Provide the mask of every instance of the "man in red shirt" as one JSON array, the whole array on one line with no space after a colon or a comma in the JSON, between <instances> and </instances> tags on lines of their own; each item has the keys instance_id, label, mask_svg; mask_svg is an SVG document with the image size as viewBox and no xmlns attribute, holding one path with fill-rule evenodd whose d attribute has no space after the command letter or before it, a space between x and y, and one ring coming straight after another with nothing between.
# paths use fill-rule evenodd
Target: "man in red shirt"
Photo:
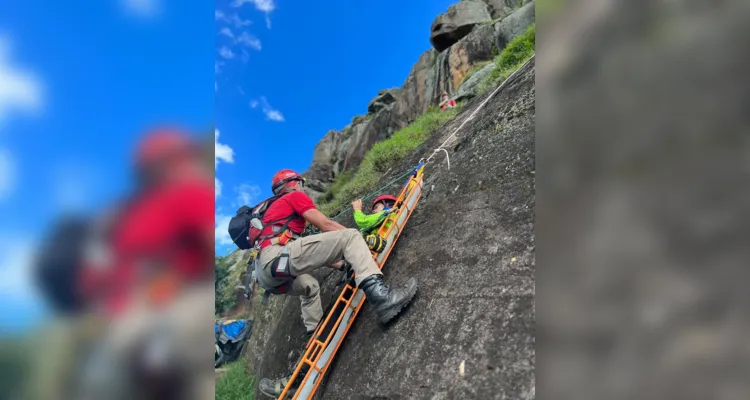
<instances>
[{"instance_id":1,"label":"man in red shirt","mask_svg":"<svg viewBox=\"0 0 750 400\"><path fill-rule=\"evenodd\" d=\"M179 131L165 129L152 131L143 141L137 152L135 166L138 179L138 190L120 210L110 229L108 244L111 264L105 274L98 274L96 299L110 323L103 348L116 364L137 355L148 355L143 343L165 339L179 356L179 361L166 364L162 361L145 373L155 373L163 379L176 371L175 365L180 363L181 372L193 375L192 381L201 386L193 389L208 392L213 380L210 370L203 371L205 365L211 365L198 343L213 341L212 331L205 329L213 320L213 301L214 203L214 188L198 147L188 136ZM92 390L107 390L107 382L94 380ZM202 380L195 374L206 372ZM167 328L158 328L163 323Z\"/></svg>"},{"instance_id":2,"label":"man in red shirt","mask_svg":"<svg viewBox=\"0 0 750 400\"><path fill-rule=\"evenodd\" d=\"M350 264L355 274L355 282L365 293L382 323L390 322L411 300L418 289L415 278L410 278L403 287L391 288L384 282L382 273L375 262L365 241L356 229L350 229L328 218L317 209L310 198L303 190L304 179L294 171L286 169L278 172L272 179L272 192L284 195L270 205L263 218L264 229L260 237L259 270L255 274L262 287L268 288L288 287L286 294L300 297L304 322L308 335L312 334L323 316L319 291L319 282L308 273L323 267L339 266L342 259ZM274 397L279 395L288 381L288 377L274 381L264 378L260 383L260 389L264 394ZM323 233L298 238L308 222L320 229Z\"/></svg>"}]
</instances>

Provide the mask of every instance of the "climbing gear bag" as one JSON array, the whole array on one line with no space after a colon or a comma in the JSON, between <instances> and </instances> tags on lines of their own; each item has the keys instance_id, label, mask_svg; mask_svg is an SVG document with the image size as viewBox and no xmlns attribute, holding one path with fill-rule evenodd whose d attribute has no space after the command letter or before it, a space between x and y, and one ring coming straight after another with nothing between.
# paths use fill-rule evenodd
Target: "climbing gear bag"
<instances>
[{"instance_id":1,"label":"climbing gear bag","mask_svg":"<svg viewBox=\"0 0 750 400\"><path fill-rule=\"evenodd\" d=\"M369 249L378 253L382 251L388 242L377 234L372 234L365 237L365 239Z\"/></svg>"},{"instance_id":2,"label":"climbing gear bag","mask_svg":"<svg viewBox=\"0 0 750 400\"><path fill-rule=\"evenodd\" d=\"M287 193L273 196L263 201L251 208L245 205L238 209L235 216L229 221L228 232L233 241L240 249L247 250L257 245L261 240L275 237L281 235L286 234L288 224L297 217L296 213L286 217L263 224L262 220L266 212L271 204ZM272 233L261 236L263 229L269 225L273 226ZM287 240L280 244L286 244Z\"/></svg>"}]
</instances>

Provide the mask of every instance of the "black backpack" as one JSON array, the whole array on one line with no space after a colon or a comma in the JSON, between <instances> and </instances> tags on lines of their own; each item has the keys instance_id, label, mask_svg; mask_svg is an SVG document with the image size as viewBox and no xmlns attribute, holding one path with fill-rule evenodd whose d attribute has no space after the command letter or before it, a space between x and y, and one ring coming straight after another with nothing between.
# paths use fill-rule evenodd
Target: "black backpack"
<instances>
[{"instance_id":1,"label":"black backpack","mask_svg":"<svg viewBox=\"0 0 750 400\"><path fill-rule=\"evenodd\" d=\"M285 193L273 196L263 201L251 208L247 206L243 206L238 209L235 216L229 221L228 232L233 242L242 250L247 250L253 247L259 239L262 232L262 220L265 213L271 204L287 193ZM275 225L283 221L282 231L297 215L293 214L288 217L269 222L268 225ZM261 227L260 229L251 225L252 219L257 219Z\"/></svg>"},{"instance_id":2,"label":"black backpack","mask_svg":"<svg viewBox=\"0 0 750 400\"><path fill-rule=\"evenodd\" d=\"M249 224L252 218L251 213L252 209L244 204L243 206L238 209L235 216L230 221L228 225L228 232L232 240L238 248L246 250L251 248L248 237L248 232Z\"/></svg>"},{"instance_id":3,"label":"black backpack","mask_svg":"<svg viewBox=\"0 0 750 400\"><path fill-rule=\"evenodd\" d=\"M70 216L64 218L57 223L45 239L33 265L33 278L36 285L46 299L55 310L62 313L68 313L80 311L84 304L83 299L78 295L77 282L82 266L87 241L92 230L92 221L86 217Z\"/></svg>"}]
</instances>

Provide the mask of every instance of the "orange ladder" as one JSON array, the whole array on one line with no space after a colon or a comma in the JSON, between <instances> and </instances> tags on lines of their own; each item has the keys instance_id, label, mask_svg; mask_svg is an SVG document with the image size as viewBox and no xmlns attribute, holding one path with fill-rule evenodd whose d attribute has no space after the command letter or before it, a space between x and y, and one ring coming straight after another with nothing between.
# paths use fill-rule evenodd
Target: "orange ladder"
<instances>
[{"instance_id":1,"label":"orange ladder","mask_svg":"<svg viewBox=\"0 0 750 400\"><path fill-rule=\"evenodd\" d=\"M290 393L292 384L304 373L304 378L295 393L293 400L312 399L346 335L353 323L365 300L365 294L353 285L353 281L349 280L346 284L324 321L318 327L307 345L304 355L278 399L283 400ZM401 191L394 206L395 211L391 212L378 230L378 234L387 241L385 248L379 253L371 252L378 268L382 269L389 255L423 193L423 182L424 164L421 160Z\"/></svg>"}]
</instances>

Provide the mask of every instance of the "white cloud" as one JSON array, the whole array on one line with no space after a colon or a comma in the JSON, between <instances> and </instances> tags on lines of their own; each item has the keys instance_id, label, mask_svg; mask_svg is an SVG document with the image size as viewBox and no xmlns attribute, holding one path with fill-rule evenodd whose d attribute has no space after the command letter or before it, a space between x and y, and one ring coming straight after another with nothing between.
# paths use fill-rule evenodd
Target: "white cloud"
<instances>
[{"instance_id":1,"label":"white cloud","mask_svg":"<svg viewBox=\"0 0 750 400\"><path fill-rule=\"evenodd\" d=\"M14 188L15 184L15 175L16 173L14 160L10 152L6 149L0 148L0 201L10 195Z\"/></svg>"},{"instance_id":2,"label":"white cloud","mask_svg":"<svg viewBox=\"0 0 750 400\"><path fill-rule=\"evenodd\" d=\"M234 38L235 37L231 30L229 28L225 27L223 27L219 32L220 34L226 36L230 38Z\"/></svg>"},{"instance_id":3,"label":"white cloud","mask_svg":"<svg viewBox=\"0 0 750 400\"><path fill-rule=\"evenodd\" d=\"M228 226L232 216L228 215L216 215L215 220L215 240L218 245L229 245L233 244L230 236L228 232Z\"/></svg>"},{"instance_id":4,"label":"white cloud","mask_svg":"<svg viewBox=\"0 0 750 400\"><path fill-rule=\"evenodd\" d=\"M246 4L253 4L257 10L261 11L265 13L271 13L275 8L275 0L234 0L231 4L232 7L240 7Z\"/></svg>"},{"instance_id":5,"label":"white cloud","mask_svg":"<svg viewBox=\"0 0 750 400\"><path fill-rule=\"evenodd\" d=\"M144 18L151 18L157 15L160 10L160 5L157 0L122 0L123 6L131 13L137 16Z\"/></svg>"},{"instance_id":6,"label":"white cloud","mask_svg":"<svg viewBox=\"0 0 750 400\"><path fill-rule=\"evenodd\" d=\"M219 74L221 71L221 67L225 65L225 63L221 61L216 61L215 64L215 74Z\"/></svg>"},{"instance_id":7,"label":"white cloud","mask_svg":"<svg viewBox=\"0 0 750 400\"><path fill-rule=\"evenodd\" d=\"M256 108L259 104L260 103L256 100L251 100L249 104L252 109Z\"/></svg>"},{"instance_id":8,"label":"white cloud","mask_svg":"<svg viewBox=\"0 0 750 400\"><path fill-rule=\"evenodd\" d=\"M237 14L233 14L228 18L228 22L232 23L236 28L240 28L251 25L252 21L240 18Z\"/></svg>"},{"instance_id":9,"label":"white cloud","mask_svg":"<svg viewBox=\"0 0 750 400\"><path fill-rule=\"evenodd\" d=\"M257 198L261 195L261 190L259 186L244 183L235 188L235 190L237 193L237 201L235 205L238 207L245 205L251 206L255 204L259 199Z\"/></svg>"},{"instance_id":10,"label":"white cloud","mask_svg":"<svg viewBox=\"0 0 750 400\"><path fill-rule=\"evenodd\" d=\"M278 110L273 108L268 102L265 97L261 97L260 99L263 113L265 114L267 118L273 121L280 122L284 122L284 117L282 113Z\"/></svg>"},{"instance_id":11,"label":"white cloud","mask_svg":"<svg viewBox=\"0 0 750 400\"><path fill-rule=\"evenodd\" d=\"M240 87L237 87L239 93L244 96L245 94L244 90Z\"/></svg>"},{"instance_id":12,"label":"white cloud","mask_svg":"<svg viewBox=\"0 0 750 400\"><path fill-rule=\"evenodd\" d=\"M241 59L243 63L247 64L249 61L250 57L249 53L245 50L243 48L241 55Z\"/></svg>"},{"instance_id":13,"label":"white cloud","mask_svg":"<svg viewBox=\"0 0 750 400\"><path fill-rule=\"evenodd\" d=\"M246 4L250 4L254 5L257 10L263 12L265 15L266 25L269 30L271 27L271 23L269 15L275 9L276 5L275 0L234 0L230 5L236 8L241 7Z\"/></svg>"},{"instance_id":14,"label":"white cloud","mask_svg":"<svg viewBox=\"0 0 750 400\"><path fill-rule=\"evenodd\" d=\"M229 146L218 141L220 133L219 133L218 129L215 129L215 167L219 167L218 166L220 160L227 163L234 163L234 153L233 149Z\"/></svg>"},{"instance_id":15,"label":"white cloud","mask_svg":"<svg viewBox=\"0 0 750 400\"><path fill-rule=\"evenodd\" d=\"M224 58L227 59L233 59L235 56L234 52L225 45L224 44L219 51L219 55Z\"/></svg>"},{"instance_id":16,"label":"white cloud","mask_svg":"<svg viewBox=\"0 0 750 400\"><path fill-rule=\"evenodd\" d=\"M32 113L40 110L43 102L43 96L42 85L38 78L28 71L15 66L11 64L10 57L11 44L9 38L5 37L0 37L0 124L2 124L11 111L19 111Z\"/></svg>"},{"instance_id":17,"label":"white cloud","mask_svg":"<svg viewBox=\"0 0 750 400\"><path fill-rule=\"evenodd\" d=\"M252 21L243 19L235 13L229 16L227 16L223 11L217 10L215 12L215 21L221 21L225 23L229 23L233 25L237 28L241 28L252 24Z\"/></svg>"},{"instance_id":18,"label":"white cloud","mask_svg":"<svg viewBox=\"0 0 750 400\"><path fill-rule=\"evenodd\" d=\"M218 169L219 162L222 161L226 163L234 163L234 153L233 149L229 146L225 144L219 143L218 139L220 134L218 130L219 129L215 129L215 169ZM222 185L220 181L215 176L215 198L217 198L221 195L221 191Z\"/></svg>"},{"instance_id":19,"label":"white cloud","mask_svg":"<svg viewBox=\"0 0 750 400\"><path fill-rule=\"evenodd\" d=\"M260 51L261 49L261 44L260 40L251 35L246 32L242 32L242 34L235 39L236 43L240 44L247 47Z\"/></svg>"}]
</instances>

